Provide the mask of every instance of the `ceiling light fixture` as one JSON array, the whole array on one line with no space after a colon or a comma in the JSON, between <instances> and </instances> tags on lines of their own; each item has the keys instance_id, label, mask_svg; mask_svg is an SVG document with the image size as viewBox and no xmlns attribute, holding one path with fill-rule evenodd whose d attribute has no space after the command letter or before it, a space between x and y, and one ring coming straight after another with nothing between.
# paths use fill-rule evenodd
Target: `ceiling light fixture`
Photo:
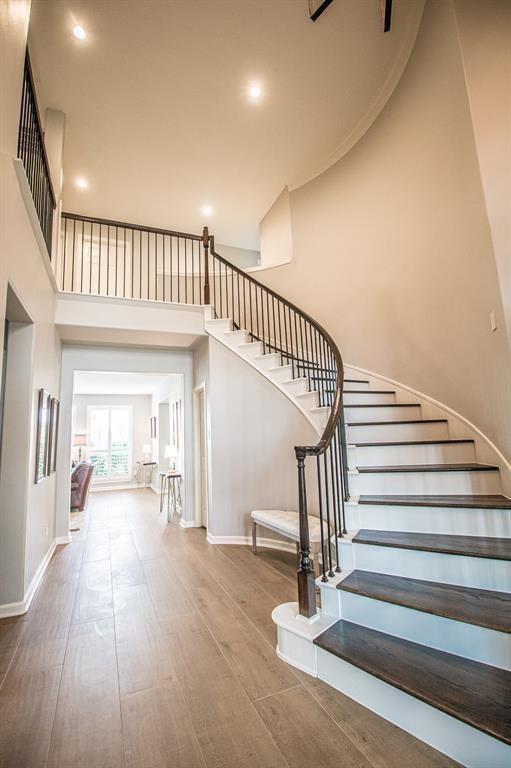
<instances>
[{"instance_id":1,"label":"ceiling light fixture","mask_svg":"<svg viewBox=\"0 0 511 768\"><path fill-rule=\"evenodd\" d=\"M208 217L212 215L213 211L213 209L211 205L206 204L202 206L201 211L204 216Z\"/></svg>"},{"instance_id":2,"label":"ceiling light fixture","mask_svg":"<svg viewBox=\"0 0 511 768\"><path fill-rule=\"evenodd\" d=\"M87 180L81 177L75 179L75 185L81 189L86 189L88 188L88 184Z\"/></svg>"},{"instance_id":3,"label":"ceiling light fixture","mask_svg":"<svg viewBox=\"0 0 511 768\"><path fill-rule=\"evenodd\" d=\"M258 84L254 84L250 86L249 93L251 99L256 100L260 98L262 94L262 92L261 88Z\"/></svg>"},{"instance_id":4,"label":"ceiling light fixture","mask_svg":"<svg viewBox=\"0 0 511 768\"><path fill-rule=\"evenodd\" d=\"M77 25L73 27L73 33L76 38L80 40L83 40L87 37L86 32L84 28L78 25Z\"/></svg>"}]
</instances>

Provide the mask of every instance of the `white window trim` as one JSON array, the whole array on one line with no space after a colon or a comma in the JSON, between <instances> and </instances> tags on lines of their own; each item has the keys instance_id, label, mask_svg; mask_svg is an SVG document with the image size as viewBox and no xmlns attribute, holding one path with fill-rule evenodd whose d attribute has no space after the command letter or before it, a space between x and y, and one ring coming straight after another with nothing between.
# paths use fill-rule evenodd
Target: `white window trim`
<instances>
[{"instance_id":1,"label":"white window trim","mask_svg":"<svg viewBox=\"0 0 511 768\"><path fill-rule=\"evenodd\" d=\"M103 409L109 411L120 409L128 409L129 413L129 427L128 450L128 472L127 476L121 475L109 475L104 478L99 478L95 479L93 474L92 481L94 485L100 485L102 484L109 485L113 482L123 482L130 483L133 479L133 406L130 404L107 405L101 404L87 404L87 440L89 440L90 432L90 414L92 410L96 410ZM110 456L111 450L111 440L110 417L109 415L109 439L108 437L109 446L107 451ZM89 445L86 452L90 453L92 450Z\"/></svg>"}]
</instances>

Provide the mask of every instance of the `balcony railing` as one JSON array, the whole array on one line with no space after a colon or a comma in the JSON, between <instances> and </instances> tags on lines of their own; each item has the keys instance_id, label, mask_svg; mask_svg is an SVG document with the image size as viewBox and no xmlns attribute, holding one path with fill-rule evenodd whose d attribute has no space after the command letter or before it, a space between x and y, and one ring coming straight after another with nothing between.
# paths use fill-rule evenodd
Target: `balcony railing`
<instances>
[{"instance_id":1,"label":"balcony railing","mask_svg":"<svg viewBox=\"0 0 511 768\"><path fill-rule=\"evenodd\" d=\"M29 55L27 50L25 61L18 140L17 156L22 160L40 225L50 258L52 254L52 233L53 213L56 203L44 141L44 136L38 108L36 95L30 63Z\"/></svg>"}]
</instances>

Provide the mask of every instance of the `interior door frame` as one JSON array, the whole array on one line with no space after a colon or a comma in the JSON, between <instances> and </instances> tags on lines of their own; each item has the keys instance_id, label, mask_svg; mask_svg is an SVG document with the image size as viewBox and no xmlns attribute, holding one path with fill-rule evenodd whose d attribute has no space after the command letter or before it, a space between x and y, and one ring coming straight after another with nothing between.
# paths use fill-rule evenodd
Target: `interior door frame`
<instances>
[{"instance_id":1,"label":"interior door frame","mask_svg":"<svg viewBox=\"0 0 511 768\"><path fill-rule=\"evenodd\" d=\"M194 489L195 511L195 524L198 528L203 526L201 503L201 489L200 412L200 395L203 394L203 416L205 447L205 461L204 465L206 477L205 478L205 499L206 507L205 511L206 521L206 531L209 531L210 515L211 465L210 442L210 432L209 413L207 391L207 383L204 381L193 388L193 411L194 433Z\"/></svg>"}]
</instances>

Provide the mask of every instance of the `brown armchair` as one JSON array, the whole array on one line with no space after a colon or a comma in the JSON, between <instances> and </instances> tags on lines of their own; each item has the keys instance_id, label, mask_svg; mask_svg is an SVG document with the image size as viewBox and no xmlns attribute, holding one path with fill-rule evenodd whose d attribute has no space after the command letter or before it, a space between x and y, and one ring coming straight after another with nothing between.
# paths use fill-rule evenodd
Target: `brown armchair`
<instances>
[{"instance_id":1,"label":"brown armchair","mask_svg":"<svg viewBox=\"0 0 511 768\"><path fill-rule=\"evenodd\" d=\"M73 469L71 477L71 509L77 509L82 512L85 508L87 503L88 495L94 467L92 463L88 461L80 461Z\"/></svg>"}]
</instances>

